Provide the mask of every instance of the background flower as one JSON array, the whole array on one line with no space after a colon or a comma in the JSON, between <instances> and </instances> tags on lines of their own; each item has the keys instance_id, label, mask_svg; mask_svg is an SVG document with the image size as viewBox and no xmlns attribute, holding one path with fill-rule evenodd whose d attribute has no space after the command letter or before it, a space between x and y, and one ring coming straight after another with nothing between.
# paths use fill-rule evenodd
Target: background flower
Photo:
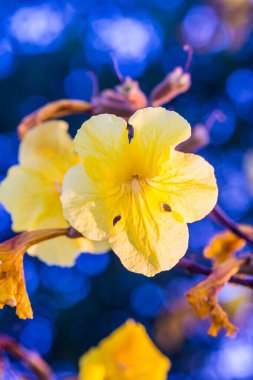
<instances>
[{"instance_id":1,"label":"background flower","mask_svg":"<svg viewBox=\"0 0 253 380\"><path fill-rule=\"evenodd\" d=\"M51 228L67 228L68 224L64 217L60 200L61 189L63 177L67 170L78 162L78 158L74 152L73 142L67 131L68 127L66 123L62 121L52 121L40 125L36 128L28 133L20 145L19 158L20 164L11 168L8 173L7 177L2 183L0 189L0 199L12 216L13 224L13 230L17 232L25 230L31 231L40 229ZM62 266L73 265L75 258L82 252L102 252L107 249L107 244L103 242L98 243L90 241L84 238L72 239L65 237L59 237L33 246L28 249L29 254L37 256L49 264L57 264Z\"/></svg>"}]
</instances>

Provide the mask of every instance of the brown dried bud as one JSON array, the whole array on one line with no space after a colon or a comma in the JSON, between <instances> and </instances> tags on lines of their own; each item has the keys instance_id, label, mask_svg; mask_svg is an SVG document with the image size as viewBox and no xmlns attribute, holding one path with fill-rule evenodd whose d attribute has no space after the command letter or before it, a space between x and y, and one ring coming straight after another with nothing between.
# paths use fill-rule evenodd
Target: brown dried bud
<instances>
[{"instance_id":1,"label":"brown dried bud","mask_svg":"<svg viewBox=\"0 0 253 380\"><path fill-rule=\"evenodd\" d=\"M92 113L96 115L104 113L111 113L117 116L123 117L127 119L137 110L146 107L148 103L146 96L141 90L138 82L128 77L124 79L122 84L118 85L113 89L107 89L103 91L99 94L93 97L92 103L93 107Z\"/></svg>"},{"instance_id":2,"label":"brown dried bud","mask_svg":"<svg viewBox=\"0 0 253 380\"><path fill-rule=\"evenodd\" d=\"M204 124L200 123L196 125L193 129L191 137L186 141L182 143L177 146L177 150L187 153L193 153L202 148L208 145L210 141L210 133L216 121L221 123L225 121L226 119L226 115L221 111L217 109L215 109L209 116L205 123Z\"/></svg>"},{"instance_id":3,"label":"brown dried bud","mask_svg":"<svg viewBox=\"0 0 253 380\"><path fill-rule=\"evenodd\" d=\"M156 86L153 90L151 94L151 102L152 106L160 106L171 101L173 99L179 95L188 91L191 85L191 73L187 72L181 67L178 66L164 78L164 80Z\"/></svg>"},{"instance_id":4,"label":"brown dried bud","mask_svg":"<svg viewBox=\"0 0 253 380\"><path fill-rule=\"evenodd\" d=\"M193 128L191 137L186 141L178 145L176 149L185 153L193 153L209 144L210 140L209 136L209 132L204 124L198 124Z\"/></svg>"},{"instance_id":5,"label":"brown dried bud","mask_svg":"<svg viewBox=\"0 0 253 380\"><path fill-rule=\"evenodd\" d=\"M37 125L47 120L69 115L81 113L85 113L91 111L92 107L91 103L85 101L75 100L71 100L64 99L52 102L51 102L40 108L34 112L25 117L17 127L17 131L21 140L28 131L33 128Z\"/></svg>"}]
</instances>

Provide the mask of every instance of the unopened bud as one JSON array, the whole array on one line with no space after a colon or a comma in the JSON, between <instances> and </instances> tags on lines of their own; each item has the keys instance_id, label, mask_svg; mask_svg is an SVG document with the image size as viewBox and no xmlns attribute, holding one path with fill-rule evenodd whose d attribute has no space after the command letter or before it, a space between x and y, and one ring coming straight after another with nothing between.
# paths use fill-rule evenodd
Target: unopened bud
<instances>
[{"instance_id":1,"label":"unopened bud","mask_svg":"<svg viewBox=\"0 0 253 380\"><path fill-rule=\"evenodd\" d=\"M197 124L193 129L191 137L186 141L178 145L176 149L183 152L188 153L193 153L207 145L208 145L210 141L209 132L206 128L204 124Z\"/></svg>"},{"instance_id":2,"label":"unopened bud","mask_svg":"<svg viewBox=\"0 0 253 380\"><path fill-rule=\"evenodd\" d=\"M210 133L215 123L218 122L223 123L226 119L226 115L221 111L217 109L215 109L209 116L205 123L204 124L200 123L196 125L193 129L191 137L186 141L182 143L177 146L177 150L179 150L186 153L193 153L202 148L208 145L210 141Z\"/></svg>"},{"instance_id":3,"label":"unopened bud","mask_svg":"<svg viewBox=\"0 0 253 380\"><path fill-rule=\"evenodd\" d=\"M141 90L138 82L130 78L126 78L120 85L118 85L113 89L107 89L103 91L98 95L94 97L92 101L93 107L92 113L94 114L111 113L121 117L128 118L137 110L146 107L148 102L145 94Z\"/></svg>"},{"instance_id":4,"label":"unopened bud","mask_svg":"<svg viewBox=\"0 0 253 380\"><path fill-rule=\"evenodd\" d=\"M163 81L156 86L153 90L151 94L151 104L154 106L160 106L171 101L173 99L179 95L188 91L191 85L191 75L189 72L185 72L182 67L177 67L165 77Z\"/></svg>"}]
</instances>

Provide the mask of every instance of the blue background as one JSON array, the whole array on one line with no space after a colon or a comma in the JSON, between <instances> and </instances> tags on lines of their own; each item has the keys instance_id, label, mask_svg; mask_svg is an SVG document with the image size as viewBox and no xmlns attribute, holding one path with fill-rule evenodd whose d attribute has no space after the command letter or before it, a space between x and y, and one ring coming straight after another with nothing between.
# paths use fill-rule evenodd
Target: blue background
<instances>
[{"instance_id":1,"label":"blue background","mask_svg":"<svg viewBox=\"0 0 253 380\"><path fill-rule=\"evenodd\" d=\"M252 1L239 0L239 11L235 7L236 1L214 0L205 1L163 0L105 0L5 1L0 2L0 115L0 179L4 178L9 167L17 162L18 142L15 129L21 118L50 101L62 98L91 99L93 86L88 72L96 72L101 90L119 84L111 60L110 53L114 54L123 75L138 79L144 92L148 94L163 77L176 66L185 64L186 54L182 49L182 44L189 43L195 51L191 69L193 83L190 90L173 101L169 106L179 112L193 125L205 121L214 109L221 109L227 117L224 123L215 123L211 133L211 144L200 152L214 165L220 189L219 203L229 215L237 221L252 223L252 184L249 179L246 158L252 147L253 97L253 39L251 27ZM185 300L185 292L202 277L189 275L178 269L162 273L151 279L127 272L112 252L101 256L81 255L73 268L50 267L35 258L25 256L25 272L28 289L35 315L34 320L19 321L13 309L5 308L0 314L0 331L13 336L28 348L37 350L52 366L59 377L77 372L78 357L130 317L142 322L161 349L169 355L173 363L170 380L249 380L253 378L253 337L251 291L229 285L222 291L220 299L230 312L240 329L236 339L229 341L222 332L216 340L206 335L208 323L195 318ZM190 226L190 252L200 255L204 247L219 227L207 218ZM12 236L10 216L0 204L0 241ZM84 116L67 117L73 136L84 120Z\"/></svg>"}]
</instances>

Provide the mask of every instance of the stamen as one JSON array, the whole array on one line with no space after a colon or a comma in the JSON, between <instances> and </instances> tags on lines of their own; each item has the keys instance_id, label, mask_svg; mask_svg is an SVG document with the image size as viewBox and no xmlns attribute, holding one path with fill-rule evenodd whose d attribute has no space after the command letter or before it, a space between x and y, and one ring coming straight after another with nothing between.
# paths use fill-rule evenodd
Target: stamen
<instances>
[{"instance_id":1,"label":"stamen","mask_svg":"<svg viewBox=\"0 0 253 380\"><path fill-rule=\"evenodd\" d=\"M128 138L129 144L130 144L134 136L134 130L133 126L128 123L127 124Z\"/></svg>"},{"instance_id":2,"label":"stamen","mask_svg":"<svg viewBox=\"0 0 253 380\"><path fill-rule=\"evenodd\" d=\"M166 203L162 203L162 207L164 211L168 212L172 212L172 210L170 206Z\"/></svg>"},{"instance_id":3,"label":"stamen","mask_svg":"<svg viewBox=\"0 0 253 380\"><path fill-rule=\"evenodd\" d=\"M98 95L99 93L99 86L97 77L95 73L91 71L89 71L88 73L87 71L87 76L91 79L92 83L92 97L94 97Z\"/></svg>"},{"instance_id":4,"label":"stamen","mask_svg":"<svg viewBox=\"0 0 253 380\"><path fill-rule=\"evenodd\" d=\"M193 50L191 46L187 44L183 46L183 50L187 52L187 58L184 69L185 72L188 72L192 61L193 54Z\"/></svg>"},{"instance_id":5,"label":"stamen","mask_svg":"<svg viewBox=\"0 0 253 380\"><path fill-rule=\"evenodd\" d=\"M121 219L122 218L121 215L118 215L114 217L113 222L113 226L115 226Z\"/></svg>"},{"instance_id":6,"label":"stamen","mask_svg":"<svg viewBox=\"0 0 253 380\"><path fill-rule=\"evenodd\" d=\"M212 128L216 121L221 122L221 123L225 121L227 117L226 116L221 110L217 109L215 109L209 116L205 123L205 126L206 130L210 132Z\"/></svg>"},{"instance_id":7,"label":"stamen","mask_svg":"<svg viewBox=\"0 0 253 380\"><path fill-rule=\"evenodd\" d=\"M124 82L125 79L119 68L118 60L116 59L115 54L112 53L110 54L112 61L115 73L118 78L120 82Z\"/></svg>"}]
</instances>

